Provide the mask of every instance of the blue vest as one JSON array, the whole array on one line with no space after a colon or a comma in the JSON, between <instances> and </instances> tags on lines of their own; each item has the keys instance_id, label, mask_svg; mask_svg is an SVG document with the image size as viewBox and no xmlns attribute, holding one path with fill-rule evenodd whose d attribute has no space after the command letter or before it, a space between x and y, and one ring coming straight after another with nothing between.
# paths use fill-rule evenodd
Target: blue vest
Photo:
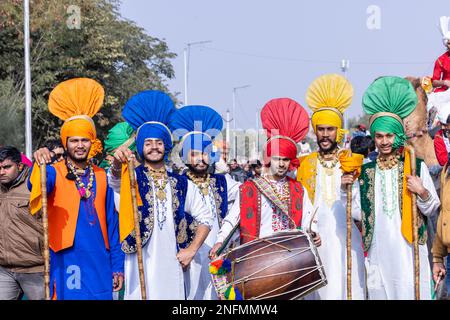
<instances>
[{"instance_id":1,"label":"blue vest","mask_svg":"<svg viewBox=\"0 0 450 320\"><path fill-rule=\"evenodd\" d=\"M172 193L172 208L174 217L175 233L177 245L177 250L188 247L195 235L195 221L191 215L185 211L185 203L188 186L188 182L187 177L168 172L168 177ZM146 174L147 168L143 165L136 167L136 173L139 192L143 203L138 209L141 217L140 222L140 230L142 241L142 248L146 245L152 234L155 217L153 210L154 208L154 202L152 186ZM136 236L134 230L122 243L122 250L126 253L132 253L136 252ZM147 198L147 194L153 195Z\"/></svg>"}]
</instances>

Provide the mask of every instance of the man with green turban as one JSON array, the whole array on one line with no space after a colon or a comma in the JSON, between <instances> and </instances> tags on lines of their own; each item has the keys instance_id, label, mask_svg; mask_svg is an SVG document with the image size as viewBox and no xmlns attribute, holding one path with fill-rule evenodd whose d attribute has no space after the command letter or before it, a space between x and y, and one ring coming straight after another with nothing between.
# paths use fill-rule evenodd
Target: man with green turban
<instances>
[{"instance_id":1,"label":"man with green turban","mask_svg":"<svg viewBox=\"0 0 450 320\"><path fill-rule=\"evenodd\" d=\"M411 176L411 161L409 152L405 152L404 145L407 139L404 128L403 119L413 112L417 104L417 96L410 82L400 77L381 77L374 81L365 92L362 103L364 111L370 115L370 131L379 153L377 160L363 165L360 181L364 249L367 253L367 283L369 299L406 300L415 298L412 205L412 192L417 195L419 238L420 284L420 299L431 299L432 281L426 241L426 218L435 214L439 208L440 202L427 167L421 159L416 160L417 171L420 176Z\"/></svg>"},{"instance_id":2,"label":"man with green turban","mask_svg":"<svg viewBox=\"0 0 450 320\"><path fill-rule=\"evenodd\" d=\"M116 149L120 146L126 143L130 146L127 147L134 152L136 149L134 139L130 139L133 133L133 128L126 122L120 122L113 127L109 130L108 135L104 143L104 149L106 156L104 160L100 163L100 167L104 168L106 171L110 167L112 162L114 159L113 155Z\"/></svg>"}]
</instances>

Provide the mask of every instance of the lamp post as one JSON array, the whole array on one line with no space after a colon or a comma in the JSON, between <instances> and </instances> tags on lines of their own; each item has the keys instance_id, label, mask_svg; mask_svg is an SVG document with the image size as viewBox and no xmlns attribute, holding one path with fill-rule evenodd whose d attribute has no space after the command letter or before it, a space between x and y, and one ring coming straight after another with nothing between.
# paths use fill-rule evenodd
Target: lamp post
<instances>
[{"instance_id":1,"label":"lamp post","mask_svg":"<svg viewBox=\"0 0 450 320\"><path fill-rule=\"evenodd\" d=\"M349 60L347 59L342 59L341 62L341 70L343 73L344 78L347 79L347 75L346 74L349 68ZM348 114L344 114L344 125L347 130L349 130L348 126L347 115Z\"/></svg>"},{"instance_id":2,"label":"lamp post","mask_svg":"<svg viewBox=\"0 0 450 320\"><path fill-rule=\"evenodd\" d=\"M193 42L187 43L185 48L184 49L184 101L184 105L188 105L188 82L189 64L190 48L191 46L204 44L212 42L212 40L206 40L208 41L203 41Z\"/></svg>"},{"instance_id":3,"label":"lamp post","mask_svg":"<svg viewBox=\"0 0 450 320\"><path fill-rule=\"evenodd\" d=\"M29 24L29 0L24 0L24 55L25 77L25 140L26 156L31 159L32 153L32 135L31 112L31 83L30 60L30 50L29 45L30 41Z\"/></svg>"},{"instance_id":4,"label":"lamp post","mask_svg":"<svg viewBox=\"0 0 450 320\"><path fill-rule=\"evenodd\" d=\"M236 92L238 89L242 89L250 87L250 85L242 85L244 86L234 87L233 89L233 93L232 97L233 101L233 129L236 130L236 115L235 111L236 105Z\"/></svg>"}]
</instances>

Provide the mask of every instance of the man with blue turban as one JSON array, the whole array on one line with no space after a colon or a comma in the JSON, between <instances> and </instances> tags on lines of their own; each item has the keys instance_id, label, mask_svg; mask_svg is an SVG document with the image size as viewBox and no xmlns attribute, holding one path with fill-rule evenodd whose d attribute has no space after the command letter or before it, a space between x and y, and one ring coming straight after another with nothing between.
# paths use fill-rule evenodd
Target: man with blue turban
<instances>
[{"instance_id":1,"label":"man with blue turban","mask_svg":"<svg viewBox=\"0 0 450 320\"><path fill-rule=\"evenodd\" d=\"M122 112L123 117L136 131L136 149L142 164L135 169L138 191L138 205L147 298L151 300L186 299L185 278L190 263L208 235L212 224L212 218L200 195L196 192L195 187L186 177L167 172L165 163L173 146L171 132L167 125L171 114L176 110L168 95L158 91L143 91L132 97L125 106ZM136 249L136 235L133 229L133 216L129 175L125 163L134 156L128 148L119 147L114 154L115 159L110 172L110 181L116 192L121 192L119 218L122 249L127 254L125 260L125 299L141 299Z\"/></svg>"},{"instance_id":2,"label":"man with blue turban","mask_svg":"<svg viewBox=\"0 0 450 320\"><path fill-rule=\"evenodd\" d=\"M218 297L213 287L211 275L209 273L209 252L216 241L218 232L227 213L229 208L236 198L238 193L240 184L232 179L230 175L208 173L209 168L220 158L219 152L215 152L214 139L220 134L223 127L223 121L220 115L209 106L184 106L172 114L169 124L174 136L178 139L181 146L180 156L183 164L187 167L185 175L196 187L196 191L214 218L212 229L204 243L195 256L189 269L189 281L186 282L187 298L195 300L216 300Z\"/></svg>"}]
</instances>

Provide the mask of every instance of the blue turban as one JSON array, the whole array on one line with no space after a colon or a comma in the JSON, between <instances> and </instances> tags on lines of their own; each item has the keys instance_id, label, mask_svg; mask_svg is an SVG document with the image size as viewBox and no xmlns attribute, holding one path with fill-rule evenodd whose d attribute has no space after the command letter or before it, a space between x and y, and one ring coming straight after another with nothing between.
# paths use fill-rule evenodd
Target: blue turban
<instances>
[{"instance_id":1,"label":"blue turban","mask_svg":"<svg viewBox=\"0 0 450 320\"><path fill-rule=\"evenodd\" d=\"M186 106L178 110L171 115L170 122L170 127L175 137L177 137L182 143L181 157L186 164L187 160L187 157L192 150L200 151L209 155L209 162L212 163L217 162L220 158L220 152L215 152L213 142L214 138L220 134L223 127L223 121L220 115L215 110L206 106L197 105L193 106Z\"/></svg>"},{"instance_id":2,"label":"blue turban","mask_svg":"<svg viewBox=\"0 0 450 320\"><path fill-rule=\"evenodd\" d=\"M143 160L143 147L146 139L159 139L163 141L165 148L165 160L173 146L171 136L171 132L167 126L171 115L176 109L170 97L166 94L160 91L150 91L143 91L135 95L128 100L122 111L122 115L127 122L137 131L136 142L136 147L139 155Z\"/></svg>"},{"instance_id":3,"label":"blue turban","mask_svg":"<svg viewBox=\"0 0 450 320\"><path fill-rule=\"evenodd\" d=\"M164 155L166 160L170 151L172 150L173 146L171 134L168 128L164 124L160 123L150 122L152 123L144 123L138 130L136 138L136 145L137 151L142 160L144 158L143 153L143 149L145 140L150 139L158 139L163 141L164 145L165 151Z\"/></svg>"}]
</instances>

